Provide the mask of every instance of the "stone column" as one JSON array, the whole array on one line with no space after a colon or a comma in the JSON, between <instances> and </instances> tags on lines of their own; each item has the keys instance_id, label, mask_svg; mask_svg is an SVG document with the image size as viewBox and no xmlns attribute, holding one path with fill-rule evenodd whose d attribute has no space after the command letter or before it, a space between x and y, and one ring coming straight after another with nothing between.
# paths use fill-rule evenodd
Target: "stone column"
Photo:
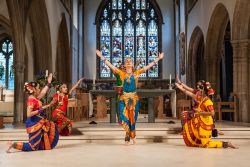
<instances>
[{"instance_id":1,"label":"stone column","mask_svg":"<svg viewBox=\"0 0 250 167\"><path fill-rule=\"evenodd\" d=\"M237 95L239 99L239 105L238 109L239 113L239 121L242 122L248 122L250 121L249 116L249 69L249 47L250 41L249 39L246 39L242 40L235 40L231 41L233 48L233 89L234 91Z\"/></svg>"},{"instance_id":2,"label":"stone column","mask_svg":"<svg viewBox=\"0 0 250 167\"><path fill-rule=\"evenodd\" d=\"M17 125L22 123L23 121L23 115L25 103L23 88L24 84L24 70L25 66L24 64L19 62L15 62L14 66L15 74L15 81L14 98L14 124Z\"/></svg>"},{"instance_id":3,"label":"stone column","mask_svg":"<svg viewBox=\"0 0 250 167\"><path fill-rule=\"evenodd\" d=\"M14 124L17 125L23 122L24 100L24 98L23 87L24 83L25 53L25 44L24 35L25 11L26 11L25 7L26 1L11 0L7 0L9 1L6 1L8 8L11 23L13 30L12 32L13 38L12 38L14 46L14 70L15 75L14 104Z\"/></svg>"}]
</instances>

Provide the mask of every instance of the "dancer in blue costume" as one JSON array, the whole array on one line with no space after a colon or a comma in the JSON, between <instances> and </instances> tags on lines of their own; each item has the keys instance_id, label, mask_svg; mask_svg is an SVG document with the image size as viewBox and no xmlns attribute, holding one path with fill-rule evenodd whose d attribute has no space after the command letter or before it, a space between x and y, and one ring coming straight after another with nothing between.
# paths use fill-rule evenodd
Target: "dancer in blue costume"
<instances>
[{"instance_id":1,"label":"dancer in blue costume","mask_svg":"<svg viewBox=\"0 0 250 167\"><path fill-rule=\"evenodd\" d=\"M135 139L136 135L135 126L139 110L139 97L137 96L136 89L138 81L140 74L141 74L145 72L156 64L159 60L163 59L164 55L164 53L159 53L159 57L157 58L152 62L146 66L140 69L136 70L135 71L134 66L131 58L126 58L124 66L125 70L122 70L114 66L108 61L106 59L99 50L96 50L96 54L102 59L107 66L111 68L112 71L122 82L121 86L123 90L122 91L121 95L119 97L119 110L120 122L119 122L125 130L126 134L125 141L128 145L130 141L130 137L133 141L133 144L137 144Z\"/></svg>"},{"instance_id":2,"label":"dancer in blue costume","mask_svg":"<svg viewBox=\"0 0 250 167\"><path fill-rule=\"evenodd\" d=\"M58 130L54 122L47 120L43 112L44 110L45 109L49 107L48 105L44 106L42 106L42 104L40 100L44 97L46 93L49 89L51 84L52 78L52 74L50 74L48 78L48 82L46 86L41 90L40 90L39 86L40 85L35 82L31 82L27 83L27 81L24 86L25 91L29 96L27 100L27 117L28 117L26 121L26 130L29 135L29 141L27 142L19 142L9 143L9 147L7 151L8 154L12 148L19 150L25 151L48 150L52 149L56 146L59 139L59 135Z\"/></svg>"}]
</instances>

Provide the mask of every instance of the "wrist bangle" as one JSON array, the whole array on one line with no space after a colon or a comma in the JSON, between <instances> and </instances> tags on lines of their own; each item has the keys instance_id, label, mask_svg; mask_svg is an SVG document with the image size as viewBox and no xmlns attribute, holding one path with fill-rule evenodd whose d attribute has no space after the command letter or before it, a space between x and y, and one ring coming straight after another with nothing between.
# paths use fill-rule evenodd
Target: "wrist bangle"
<instances>
[{"instance_id":1,"label":"wrist bangle","mask_svg":"<svg viewBox=\"0 0 250 167\"><path fill-rule=\"evenodd\" d=\"M43 109L41 108L39 109L38 110L38 114L41 114L43 111Z\"/></svg>"}]
</instances>

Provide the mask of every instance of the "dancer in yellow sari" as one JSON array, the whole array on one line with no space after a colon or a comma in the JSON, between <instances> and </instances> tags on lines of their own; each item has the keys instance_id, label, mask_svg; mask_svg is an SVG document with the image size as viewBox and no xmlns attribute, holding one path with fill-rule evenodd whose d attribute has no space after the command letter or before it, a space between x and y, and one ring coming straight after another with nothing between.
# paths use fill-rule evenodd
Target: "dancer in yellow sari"
<instances>
[{"instance_id":1,"label":"dancer in yellow sari","mask_svg":"<svg viewBox=\"0 0 250 167\"><path fill-rule=\"evenodd\" d=\"M214 116L214 108L213 103L209 97L208 98L209 91L213 91L210 86L209 82L208 82L203 81L199 87L199 92L198 94L194 94L185 90L181 84L176 83L177 88L184 92L188 95L190 96L198 102L198 106L195 110L194 116L192 119L187 121L184 125L183 130L183 138L186 145L190 147L216 148L226 148L230 147L233 148L237 148L231 143L230 142L218 141L211 140L212 134L212 130L214 126L214 122L212 116Z\"/></svg>"}]
</instances>

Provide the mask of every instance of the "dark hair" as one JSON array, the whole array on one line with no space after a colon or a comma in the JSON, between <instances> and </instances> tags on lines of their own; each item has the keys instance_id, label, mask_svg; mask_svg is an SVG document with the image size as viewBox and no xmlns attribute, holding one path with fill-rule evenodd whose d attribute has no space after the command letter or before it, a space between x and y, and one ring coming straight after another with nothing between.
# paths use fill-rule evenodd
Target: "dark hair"
<instances>
[{"instance_id":1,"label":"dark hair","mask_svg":"<svg viewBox=\"0 0 250 167\"><path fill-rule=\"evenodd\" d=\"M39 84L36 82L25 82L24 87L24 89L25 93L29 94L33 94L34 90Z\"/></svg>"},{"instance_id":2,"label":"dark hair","mask_svg":"<svg viewBox=\"0 0 250 167\"><path fill-rule=\"evenodd\" d=\"M204 90L205 95L208 96L212 101L213 99L214 91L211 87L211 84L208 82L204 80L199 80L197 84L197 88ZM201 84L198 84L199 83Z\"/></svg>"}]
</instances>

